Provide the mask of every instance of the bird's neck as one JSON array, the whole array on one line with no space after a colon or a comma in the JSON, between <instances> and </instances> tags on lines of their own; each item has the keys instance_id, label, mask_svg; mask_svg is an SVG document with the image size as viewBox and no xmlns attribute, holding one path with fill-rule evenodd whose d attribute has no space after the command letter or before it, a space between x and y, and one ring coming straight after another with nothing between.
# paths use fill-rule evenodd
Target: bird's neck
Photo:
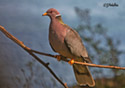
<instances>
[{"instance_id":1,"label":"bird's neck","mask_svg":"<svg viewBox=\"0 0 125 88\"><path fill-rule=\"evenodd\" d=\"M63 20L62 20L61 16L55 18L62 24L64 24Z\"/></svg>"}]
</instances>

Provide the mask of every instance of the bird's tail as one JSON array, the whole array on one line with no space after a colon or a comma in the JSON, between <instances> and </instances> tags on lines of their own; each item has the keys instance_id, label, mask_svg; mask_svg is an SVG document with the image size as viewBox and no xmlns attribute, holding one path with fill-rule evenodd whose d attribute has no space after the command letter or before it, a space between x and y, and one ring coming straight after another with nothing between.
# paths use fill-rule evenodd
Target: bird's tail
<instances>
[{"instance_id":1,"label":"bird's tail","mask_svg":"<svg viewBox=\"0 0 125 88\"><path fill-rule=\"evenodd\" d=\"M87 66L80 65L78 64L74 64L73 67L75 75L77 81L80 86L85 86L94 87L95 86L95 82Z\"/></svg>"}]
</instances>

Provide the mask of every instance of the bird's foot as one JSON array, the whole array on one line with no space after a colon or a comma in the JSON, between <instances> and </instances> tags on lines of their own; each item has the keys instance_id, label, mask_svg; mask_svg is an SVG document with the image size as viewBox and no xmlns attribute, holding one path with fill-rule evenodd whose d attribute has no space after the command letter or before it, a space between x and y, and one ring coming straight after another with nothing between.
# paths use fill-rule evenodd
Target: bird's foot
<instances>
[{"instance_id":1,"label":"bird's foot","mask_svg":"<svg viewBox=\"0 0 125 88\"><path fill-rule=\"evenodd\" d=\"M55 55L55 57L59 62L61 59L61 55Z\"/></svg>"},{"instance_id":2,"label":"bird's foot","mask_svg":"<svg viewBox=\"0 0 125 88\"><path fill-rule=\"evenodd\" d=\"M74 64L74 59L72 59L68 62L70 65Z\"/></svg>"}]
</instances>

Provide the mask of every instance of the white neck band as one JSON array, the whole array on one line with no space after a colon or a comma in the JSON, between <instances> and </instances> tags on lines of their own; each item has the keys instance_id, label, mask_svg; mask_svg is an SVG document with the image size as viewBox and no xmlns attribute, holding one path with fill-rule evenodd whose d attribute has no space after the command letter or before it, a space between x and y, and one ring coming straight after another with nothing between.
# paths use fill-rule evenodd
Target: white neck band
<instances>
[{"instance_id":1,"label":"white neck band","mask_svg":"<svg viewBox=\"0 0 125 88\"><path fill-rule=\"evenodd\" d=\"M55 16L57 17L62 16L60 15L62 14L58 14L58 15Z\"/></svg>"}]
</instances>

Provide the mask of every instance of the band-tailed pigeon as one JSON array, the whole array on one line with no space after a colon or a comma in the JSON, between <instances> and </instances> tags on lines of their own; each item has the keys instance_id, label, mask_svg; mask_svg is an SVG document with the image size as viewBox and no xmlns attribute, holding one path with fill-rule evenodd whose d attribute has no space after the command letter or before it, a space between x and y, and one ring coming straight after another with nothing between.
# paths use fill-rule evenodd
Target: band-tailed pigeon
<instances>
[{"instance_id":1,"label":"band-tailed pigeon","mask_svg":"<svg viewBox=\"0 0 125 88\"><path fill-rule=\"evenodd\" d=\"M51 20L49 28L49 41L51 46L54 51L59 53L61 55L67 58L74 59L75 61L84 62L91 62L91 61L88 56L88 54L85 47L84 46L80 37L78 33L67 25L62 21L61 15L56 9L52 8L50 8L47 12L42 15L45 16L49 16ZM73 64L73 67L75 75L77 81L80 86L88 86L92 87L95 86L95 81L94 81L92 76L87 66L80 65L76 64Z\"/></svg>"}]
</instances>

